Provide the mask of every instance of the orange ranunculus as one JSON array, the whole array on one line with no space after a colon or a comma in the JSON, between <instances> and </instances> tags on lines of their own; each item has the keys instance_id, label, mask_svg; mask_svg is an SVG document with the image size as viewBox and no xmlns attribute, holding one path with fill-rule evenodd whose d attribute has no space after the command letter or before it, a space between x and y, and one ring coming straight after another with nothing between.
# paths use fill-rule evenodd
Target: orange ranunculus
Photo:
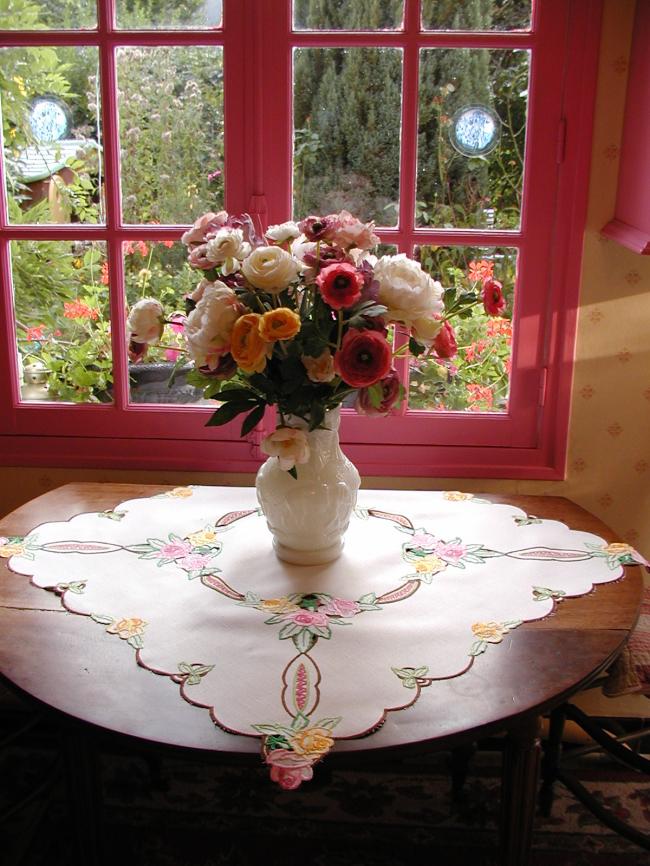
<instances>
[{"instance_id":1,"label":"orange ranunculus","mask_svg":"<svg viewBox=\"0 0 650 866\"><path fill-rule=\"evenodd\" d=\"M270 342L277 340L286 340L291 338L299 332L301 325L300 317L293 311L285 307L281 307L269 311L263 314L260 321L259 326L260 335L265 341Z\"/></svg>"},{"instance_id":2,"label":"orange ranunculus","mask_svg":"<svg viewBox=\"0 0 650 866\"><path fill-rule=\"evenodd\" d=\"M262 337L260 333L260 324L262 315L254 313L242 315L235 323L231 335L231 355L240 369L247 373L262 372L266 365L268 344Z\"/></svg>"}]
</instances>

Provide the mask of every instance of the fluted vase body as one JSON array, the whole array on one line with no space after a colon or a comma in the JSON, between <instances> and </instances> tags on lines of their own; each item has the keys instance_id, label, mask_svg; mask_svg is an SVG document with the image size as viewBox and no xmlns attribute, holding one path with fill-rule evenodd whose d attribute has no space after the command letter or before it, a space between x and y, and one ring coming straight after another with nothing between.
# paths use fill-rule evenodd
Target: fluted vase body
<instances>
[{"instance_id":1,"label":"fluted vase body","mask_svg":"<svg viewBox=\"0 0 650 866\"><path fill-rule=\"evenodd\" d=\"M259 470L256 479L257 497L273 537L275 552L280 559L294 564L307 565L326 563L339 557L343 547L343 535L347 529L360 484L360 477L356 468L341 450L339 442L340 409L326 413L322 428L307 433L310 451L309 462L297 466L297 480L281 468L277 457L269 457ZM288 421L289 426L307 428L306 422L291 417Z\"/></svg>"}]
</instances>

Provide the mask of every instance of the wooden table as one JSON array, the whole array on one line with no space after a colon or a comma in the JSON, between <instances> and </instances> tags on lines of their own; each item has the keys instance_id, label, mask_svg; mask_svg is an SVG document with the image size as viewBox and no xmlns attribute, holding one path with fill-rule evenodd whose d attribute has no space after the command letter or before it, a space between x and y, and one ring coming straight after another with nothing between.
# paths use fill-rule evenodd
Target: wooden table
<instances>
[{"instance_id":1,"label":"wooden table","mask_svg":"<svg viewBox=\"0 0 650 866\"><path fill-rule=\"evenodd\" d=\"M502 864L527 864L536 798L540 754L539 717L568 698L605 669L618 654L637 619L642 590L640 568L627 568L623 580L599 585L591 594L566 601L544 620L524 624L512 634L507 653L489 653L462 677L439 684L443 697L434 715L420 716L416 726L410 725L406 742L399 717L406 714L393 712L380 731L368 739L341 741L326 760L334 766L351 754L377 757L402 751L454 748L499 731L506 731L502 786ZM230 735L214 727L206 711L177 700L163 679L133 665L133 659L85 618L64 611L57 596L30 585L28 578L9 572L5 560L0 560L0 672L14 685L37 700L86 723L153 742L220 752L258 754L258 741ZM106 510L127 499L150 496L170 489L166 486L76 482L45 494L0 520L0 536L23 536L40 524L86 512ZM511 504L539 517L559 520L574 529L595 533L607 541L619 541L607 527L586 511L562 497L487 496L489 500ZM119 681L120 701L111 701L110 694Z\"/></svg>"}]
</instances>

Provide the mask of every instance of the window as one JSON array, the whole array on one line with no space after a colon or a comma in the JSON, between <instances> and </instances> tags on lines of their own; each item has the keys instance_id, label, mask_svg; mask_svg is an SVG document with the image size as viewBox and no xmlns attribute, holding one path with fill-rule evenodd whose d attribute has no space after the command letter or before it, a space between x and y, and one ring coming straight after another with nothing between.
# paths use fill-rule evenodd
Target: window
<instances>
[{"instance_id":1,"label":"window","mask_svg":"<svg viewBox=\"0 0 650 866\"><path fill-rule=\"evenodd\" d=\"M383 420L345 413L341 437L346 451L366 475L451 475L558 478L563 471L598 40L597 5L564 0L223 0L104 0L96 6L86 0L14 0L0 4L3 147L0 220L3 337L0 341L1 460L9 464L137 466L253 472L259 462L259 431L240 441L237 422L222 428L204 427L210 411L180 371L174 392L153 382L162 364L177 357L178 327L169 324L154 362L129 367L124 328L124 305L151 294L173 306L197 279L185 264L180 234L197 215L208 210L248 211L261 226L344 208L375 223L384 248L415 256L442 285L462 284L490 272L503 283L509 300L508 318L495 325L479 319L458 330L459 354L452 360L402 357L398 362L407 393L399 410ZM406 339L397 329L395 346Z\"/></svg>"}]
</instances>

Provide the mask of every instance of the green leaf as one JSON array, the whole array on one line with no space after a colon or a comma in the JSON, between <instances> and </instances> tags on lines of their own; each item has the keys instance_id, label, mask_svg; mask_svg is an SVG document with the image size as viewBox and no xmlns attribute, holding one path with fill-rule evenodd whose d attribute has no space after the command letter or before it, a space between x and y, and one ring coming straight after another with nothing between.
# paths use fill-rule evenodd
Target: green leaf
<instances>
[{"instance_id":1,"label":"green leaf","mask_svg":"<svg viewBox=\"0 0 650 866\"><path fill-rule=\"evenodd\" d=\"M257 402L257 397L250 389L237 387L230 387L224 386L219 393L220 400L224 402L235 401L240 402L244 402L248 401L253 402Z\"/></svg>"},{"instance_id":2,"label":"green leaf","mask_svg":"<svg viewBox=\"0 0 650 866\"><path fill-rule=\"evenodd\" d=\"M288 470L287 469L288 474L292 476L293 478L297 480L298 476L296 467L295 466Z\"/></svg>"},{"instance_id":3,"label":"green leaf","mask_svg":"<svg viewBox=\"0 0 650 866\"><path fill-rule=\"evenodd\" d=\"M293 731L299 731L309 727L309 718L300 712L292 719L291 727Z\"/></svg>"},{"instance_id":4,"label":"green leaf","mask_svg":"<svg viewBox=\"0 0 650 866\"><path fill-rule=\"evenodd\" d=\"M425 352L425 347L418 343L413 337L409 337L409 350L411 354L415 357L419 356Z\"/></svg>"},{"instance_id":5,"label":"green leaf","mask_svg":"<svg viewBox=\"0 0 650 866\"><path fill-rule=\"evenodd\" d=\"M245 437L250 431L254 429L264 416L266 406L264 403L260 403L251 411L242 424L240 433L241 437Z\"/></svg>"},{"instance_id":6,"label":"green leaf","mask_svg":"<svg viewBox=\"0 0 650 866\"><path fill-rule=\"evenodd\" d=\"M91 619L100 624L106 625L110 625L114 622L114 618L107 615L91 614Z\"/></svg>"},{"instance_id":7,"label":"green leaf","mask_svg":"<svg viewBox=\"0 0 650 866\"><path fill-rule=\"evenodd\" d=\"M303 629L300 633L292 636L293 642L297 650L301 653L308 653L315 644L318 639L315 635Z\"/></svg>"},{"instance_id":8,"label":"green leaf","mask_svg":"<svg viewBox=\"0 0 650 866\"><path fill-rule=\"evenodd\" d=\"M206 426L219 426L230 422L238 415L250 409L250 403L233 402L233 401L220 406L207 422Z\"/></svg>"}]
</instances>

